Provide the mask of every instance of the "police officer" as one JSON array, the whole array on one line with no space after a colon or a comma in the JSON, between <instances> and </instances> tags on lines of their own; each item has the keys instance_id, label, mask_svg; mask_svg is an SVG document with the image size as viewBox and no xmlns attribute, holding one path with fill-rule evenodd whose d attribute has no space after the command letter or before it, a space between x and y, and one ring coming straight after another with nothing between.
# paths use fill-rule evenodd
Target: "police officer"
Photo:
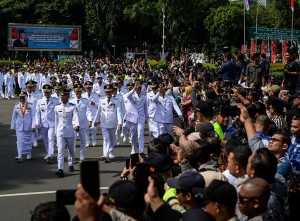
<instances>
[{"instance_id":1,"label":"police officer","mask_svg":"<svg viewBox=\"0 0 300 221\"><path fill-rule=\"evenodd\" d=\"M173 96L169 95L166 94L165 84L161 83L159 85L159 93L157 93L153 100L156 104L156 108L155 113L153 119L157 124L158 130L158 136L163 133L167 133L173 136L173 109L174 109L180 118L183 123L184 119L180 110Z\"/></svg>"},{"instance_id":2,"label":"police officer","mask_svg":"<svg viewBox=\"0 0 300 221\"><path fill-rule=\"evenodd\" d=\"M158 137L158 130L157 123L153 120L156 108L156 104L153 100L157 93L158 86L157 82L152 82L151 87L152 89L153 90L148 93L147 94L147 102L148 110L149 120L148 118L149 129L150 137L153 138L153 137L156 138Z\"/></svg>"},{"instance_id":3,"label":"police officer","mask_svg":"<svg viewBox=\"0 0 300 221\"><path fill-rule=\"evenodd\" d=\"M49 84L45 84L42 88L43 89L44 97L38 100L36 106L36 117L35 115L36 127L38 129L40 129L40 133L42 136L44 142L45 148L47 154L44 158L48 163L52 163L53 161L54 147L54 137L55 115L54 110L55 106L59 104L59 100L57 98L51 97L52 92L53 88Z\"/></svg>"},{"instance_id":4,"label":"police officer","mask_svg":"<svg viewBox=\"0 0 300 221\"><path fill-rule=\"evenodd\" d=\"M74 172L75 150L75 133L74 131L78 132L80 128L79 123L78 115L76 106L68 102L69 98L70 90L64 89L61 93L61 104L57 105L54 110L55 114L55 132L57 140L58 152L57 161L58 159L58 171L54 173L59 177L64 177L64 152L65 146L67 143L68 152L69 156L68 157L69 172Z\"/></svg>"},{"instance_id":5,"label":"police officer","mask_svg":"<svg viewBox=\"0 0 300 221\"><path fill-rule=\"evenodd\" d=\"M54 87L54 91L51 96L52 97L53 97L59 100L60 99L60 95L62 88L62 82L58 83L56 83Z\"/></svg>"},{"instance_id":6,"label":"police officer","mask_svg":"<svg viewBox=\"0 0 300 221\"><path fill-rule=\"evenodd\" d=\"M84 86L85 86L86 90L86 93L83 94L82 97L88 100L88 104L87 115L88 119L90 119L92 120L88 122L89 126L86 130L87 141L86 146L87 148L90 144L90 138L89 133L91 130L92 140L92 146L96 146L96 135L97 129L92 123L95 119L99 103L99 95L94 92L92 92L93 84L91 81L87 81ZM99 120L100 119L96 119L97 124Z\"/></svg>"},{"instance_id":7,"label":"police officer","mask_svg":"<svg viewBox=\"0 0 300 221\"><path fill-rule=\"evenodd\" d=\"M111 85L105 85L104 90L105 88L106 96L99 99L99 105L94 122L93 122L96 127L97 125L96 121L100 115L100 126L102 130L103 140L103 154L102 158L104 158L106 163L108 163L110 159L114 159L115 157L113 154L114 146L115 132L117 128L121 131L122 125L122 120L119 102L116 98L112 97L113 86Z\"/></svg>"},{"instance_id":8,"label":"police officer","mask_svg":"<svg viewBox=\"0 0 300 221\"><path fill-rule=\"evenodd\" d=\"M27 159L31 159L32 141L32 133L35 129L35 121L34 117L35 111L35 106L26 99L27 95L25 92L21 92L19 96L20 101L19 102L15 104L12 116L11 125L11 129L12 131L16 130L17 144L17 148L18 156L14 158L19 161L17 162L22 162L22 154L26 154L27 155Z\"/></svg>"},{"instance_id":9,"label":"police officer","mask_svg":"<svg viewBox=\"0 0 300 221\"><path fill-rule=\"evenodd\" d=\"M117 84L117 94L119 94L123 96L127 91L125 87L124 86L124 82L122 78L123 77L118 77L116 82Z\"/></svg>"},{"instance_id":10,"label":"police officer","mask_svg":"<svg viewBox=\"0 0 300 221\"><path fill-rule=\"evenodd\" d=\"M130 129L130 139L132 147L131 154L135 153L137 149L137 140L136 138L138 135L139 153L143 153L144 151L144 133L145 121L147 120L148 116L147 104L147 100L146 96L141 93L142 87L140 79L136 79L134 89L125 94L125 95L129 102L128 103L128 109L126 113L125 112L124 120L126 120L127 127L131 128Z\"/></svg>"},{"instance_id":11,"label":"police officer","mask_svg":"<svg viewBox=\"0 0 300 221\"><path fill-rule=\"evenodd\" d=\"M90 114L88 120L87 116L87 110L89 105L88 103L88 99L82 97L83 86L80 84L75 84L73 90L74 88L75 97L69 101L71 105L72 104L76 106L78 113L80 130L78 131L80 139L80 161L84 160L84 155L86 148L87 142L86 131L88 128L88 122L92 122ZM90 127L91 125L93 123L90 123ZM73 147L76 148L76 146Z\"/></svg>"}]
</instances>

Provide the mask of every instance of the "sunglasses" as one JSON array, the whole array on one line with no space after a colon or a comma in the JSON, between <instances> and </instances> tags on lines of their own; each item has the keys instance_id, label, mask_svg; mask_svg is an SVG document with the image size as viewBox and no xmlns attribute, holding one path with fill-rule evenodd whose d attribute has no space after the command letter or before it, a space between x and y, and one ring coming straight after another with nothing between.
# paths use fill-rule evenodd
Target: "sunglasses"
<instances>
[{"instance_id":1,"label":"sunglasses","mask_svg":"<svg viewBox=\"0 0 300 221\"><path fill-rule=\"evenodd\" d=\"M276 142L284 142L280 139L279 139L271 137L269 140L269 141Z\"/></svg>"}]
</instances>

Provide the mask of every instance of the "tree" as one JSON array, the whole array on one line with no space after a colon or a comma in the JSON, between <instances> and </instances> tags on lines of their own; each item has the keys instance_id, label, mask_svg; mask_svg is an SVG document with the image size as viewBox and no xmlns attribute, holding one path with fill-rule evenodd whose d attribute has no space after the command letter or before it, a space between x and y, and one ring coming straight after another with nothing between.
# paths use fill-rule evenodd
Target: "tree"
<instances>
[{"instance_id":1,"label":"tree","mask_svg":"<svg viewBox=\"0 0 300 221\"><path fill-rule=\"evenodd\" d=\"M230 4L225 6L222 6L211 12L211 14L206 18L204 22L205 26L209 33L209 42L214 46L216 50L223 46L231 46L240 47L243 43L243 4Z\"/></svg>"}]
</instances>

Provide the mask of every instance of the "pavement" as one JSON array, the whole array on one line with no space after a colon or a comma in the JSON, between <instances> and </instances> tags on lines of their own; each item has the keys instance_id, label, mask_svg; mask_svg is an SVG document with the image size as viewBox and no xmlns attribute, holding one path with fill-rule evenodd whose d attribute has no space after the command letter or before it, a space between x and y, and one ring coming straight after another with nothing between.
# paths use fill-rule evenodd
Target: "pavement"
<instances>
[{"instance_id":1,"label":"pavement","mask_svg":"<svg viewBox=\"0 0 300 221\"><path fill-rule=\"evenodd\" d=\"M76 152L77 160L75 166L75 172L69 174L66 158L65 161L65 178L57 178L54 173L57 171L57 166L56 157L53 164L47 164L43 158L46 154L42 140L38 141L38 148L33 148L31 161L23 158L23 163L17 163L14 158L17 154L16 143L16 136L11 133L10 126L12 112L14 104L18 102L17 97L13 100L0 100L0 161L1 165L0 174L0 220L5 221L23 221L30 220L31 215L30 213L38 205L43 202L55 201L55 196L56 190L71 189L76 189L77 184L79 183L80 175L78 159L79 155L79 143L78 138ZM107 192L108 188L114 181L118 180L125 165L125 159L129 157L131 149L129 143L123 143L115 148L115 154L116 158L110 163L106 163L100 160L102 153L102 145L103 141L101 131L98 125L97 136L97 146L87 148L86 153L86 160L95 160L99 161L100 175L100 188L102 193ZM73 205L67 206L72 218L77 214ZM149 140L147 128L145 132L146 147Z\"/></svg>"}]
</instances>

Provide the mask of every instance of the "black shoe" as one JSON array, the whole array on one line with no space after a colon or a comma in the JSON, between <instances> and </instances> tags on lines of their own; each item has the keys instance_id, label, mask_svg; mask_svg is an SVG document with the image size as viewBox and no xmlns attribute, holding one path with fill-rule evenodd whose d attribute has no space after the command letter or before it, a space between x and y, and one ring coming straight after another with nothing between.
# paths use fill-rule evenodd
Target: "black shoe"
<instances>
[{"instance_id":1,"label":"black shoe","mask_svg":"<svg viewBox=\"0 0 300 221\"><path fill-rule=\"evenodd\" d=\"M110 163L110 161L107 157L104 161L104 163Z\"/></svg>"},{"instance_id":2,"label":"black shoe","mask_svg":"<svg viewBox=\"0 0 300 221\"><path fill-rule=\"evenodd\" d=\"M64 177L64 173L63 170L59 169L56 173L55 171L55 176L56 174L59 178L63 178Z\"/></svg>"},{"instance_id":3,"label":"black shoe","mask_svg":"<svg viewBox=\"0 0 300 221\"><path fill-rule=\"evenodd\" d=\"M75 171L73 166L69 166L69 172L74 172Z\"/></svg>"}]
</instances>

